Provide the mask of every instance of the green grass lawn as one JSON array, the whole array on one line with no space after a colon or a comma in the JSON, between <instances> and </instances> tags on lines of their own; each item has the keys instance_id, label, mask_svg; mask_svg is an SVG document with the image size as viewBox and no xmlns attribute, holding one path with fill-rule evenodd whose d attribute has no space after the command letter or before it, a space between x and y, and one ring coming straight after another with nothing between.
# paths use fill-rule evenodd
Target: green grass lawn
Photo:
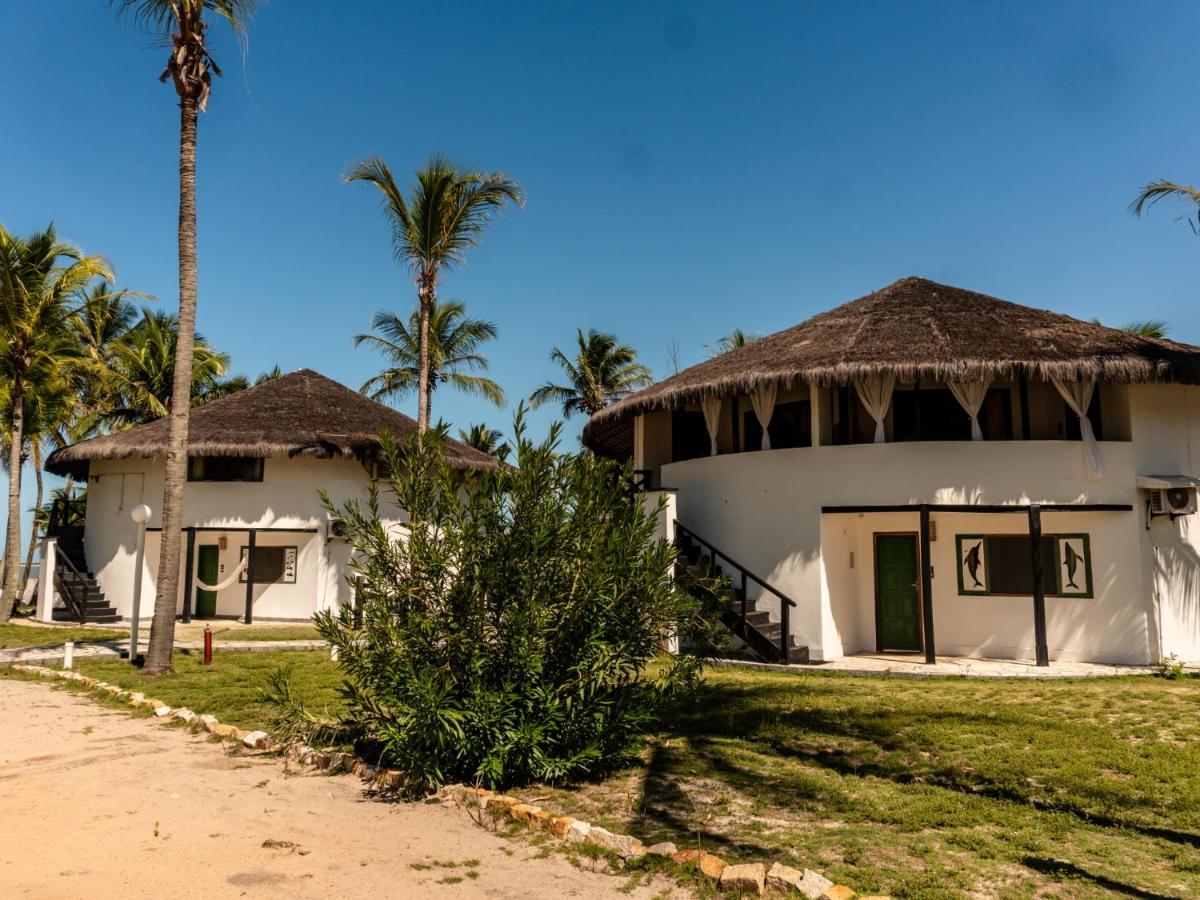
<instances>
[{"instance_id":1,"label":"green grass lawn","mask_svg":"<svg viewBox=\"0 0 1200 900\"><path fill-rule=\"evenodd\" d=\"M119 631L81 627L41 627L10 622L0 626L0 649L5 649L48 646L59 646L68 641L73 641L77 643L120 640L128 635Z\"/></svg>"},{"instance_id":2,"label":"green grass lawn","mask_svg":"<svg viewBox=\"0 0 1200 900\"><path fill-rule=\"evenodd\" d=\"M213 714L222 721L249 730L260 728L269 729L274 710L260 695L267 674L281 667L291 667L294 688L316 712L340 707L340 699L337 693L338 675L336 664L329 660L328 653L311 651L221 652L217 650L212 667L201 665L201 653L176 652L174 656L174 674L161 677L150 677L121 659L77 659L76 669L82 673L161 700L174 708L186 707L199 714Z\"/></svg>"},{"instance_id":3,"label":"green grass lawn","mask_svg":"<svg viewBox=\"0 0 1200 900\"><path fill-rule=\"evenodd\" d=\"M1200 679L1133 678L1055 681L878 678L715 669L699 695L668 717L637 765L594 783L562 788L535 786L519 792L544 806L652 841L671 839L681 846L700 844L732 861L773 860L814 868L865 893L887 893L899 897L1200 897ZM258 694L264 675L280 665L292 664L296 689L314 708L337 707L337 669L324 652L218 653L216 666L206 671L193 655L177 655L177 674L152 680L119 661L82 661L80 670L247 728L268 726L272 713Z\"/></svg>"},{"instance_id":4,"label":"green grass lawn","mask_svg":"<svg viewBox=\"0 0 1200 900\"><path fill-rule=\"evenodd\" d=\"M285 641L318 640L320 636L315 627L307 625L266 625L235 628L225 626L215 625L211 628L215 641Z\"/></svg>"}]
</instances>

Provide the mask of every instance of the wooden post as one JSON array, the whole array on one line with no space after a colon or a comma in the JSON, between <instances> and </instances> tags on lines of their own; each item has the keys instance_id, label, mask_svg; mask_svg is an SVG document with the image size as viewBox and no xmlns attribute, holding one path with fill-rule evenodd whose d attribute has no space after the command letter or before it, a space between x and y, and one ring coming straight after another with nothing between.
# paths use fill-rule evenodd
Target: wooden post
<instances>
[{"instance_id":1,"label":"wooden post","mask_svg":"<svg viewBox=\"0 0 1200 900\"><path fill-rule=\"evenodd\" d=\"M194 527L185 529L187 535L185 573L182 619L183 623L190 623L192 616L194 565L195 539L196 535Z\"/></svg>"},{"instance_id":2,"label":"wooden post","mask_svg":"<svg viewBox=\"0 0 1200 900\"><path fill-rule=\"evenodd\" d=\"M1036 652L1036 665L1049 666L1046 614L1043 575L1044 577L1044 563L1042 547L1041 509L1035 504L1029 507L1029 531L1031 546L1031 559L1033 583L1033 602Z\"/></svg>"},{"instance_id":3,"label":"wooden post","mask_svg":"<svg viewBox=\"0 0 1200 900\"><path fill-rule=\"evenodd\" d=\"M250 529L248 535L246 576L247 580L246 588L244 621L247 625L252 624L253 615L252 611L255 567L254 563L256 543L256 529Z\"/></svg>"},{"instance_id":4,"label":"wooden post","mask_svg":"<svg viewBox=\"0 0 1200 900\"><path fill-rule=\"evenodd\" d=\"M740 399L738 395L734 394L731 398L732 414L732 436L733 452L737 453L743 450L740 432Z\"/></svg>"},{"instance_id":5,"label":"wooden post","mask_svg":"<svg viewBox=\"0 0 1200 900\"><path fill-rule=\"evenodd\" d=\"M1030 412L1028 390L1029 385L1028 376L1024 371L1020 374L1019 387L1019 403L1021 426L1022 431L1021 439L1026 441L1031 440L1031 435Z\"/></svg>"},{"instance_id":6,"label":"wooden post","mask_svg":"<svg viewBox=\"0 0 1200 900\"><path fill-rule=\"evenodd\" d=\"M920 551L921 594L923 621L925 661L928 665L936 663L933 610L931 552L930 543L930 509L928 504L922 504L920 508L920 529L919 533Z\"/></svg>"}]
</instances>

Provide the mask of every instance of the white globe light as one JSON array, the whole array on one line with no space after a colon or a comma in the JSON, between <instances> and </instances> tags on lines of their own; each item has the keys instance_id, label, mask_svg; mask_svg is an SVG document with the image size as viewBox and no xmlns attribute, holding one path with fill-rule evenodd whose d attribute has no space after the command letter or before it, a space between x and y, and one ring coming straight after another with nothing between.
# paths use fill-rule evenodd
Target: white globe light
<instances>
[{"instance_id":1,"label":"white globe light","mask_svg":"<svg viewBox=\"0 0 1200 900\"><path fill-rule=\"evenodd\" d=\"M130 515L133 522L139 525L143 525L151 518L152 510L148 505L140 504L132 509Z\"/></svg>"}]
</instances>

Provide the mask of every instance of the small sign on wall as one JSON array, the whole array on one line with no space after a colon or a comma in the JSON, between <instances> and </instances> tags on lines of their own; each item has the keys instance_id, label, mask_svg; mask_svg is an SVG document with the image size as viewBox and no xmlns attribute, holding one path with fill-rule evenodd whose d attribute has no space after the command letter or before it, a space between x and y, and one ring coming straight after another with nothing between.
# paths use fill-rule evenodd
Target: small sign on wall
<instances>
[{"instance_id":1,"label":"small sign on wall","mask_svg":"<svg viewBox=\"0 0 1200 900\"><path fill-rule=\"evenodd\" d=\"M1059 594L1063 596L1082 597L1089 598L1093 596L1092 575L1089 538L1087 534L1057 535L1057 546Z\"/></svg>"},{"instance_id":2,"label":"small sign on wall","mask_svg":"<svg viewBox=\"0 0 1200 900\"><path fill-rule=\"evenodd\" d=\"M959 562L958 575L959 593L963 595L988 595L986 548L985 535L957 535L957 546Z\"/></svg>"}]
</instances>

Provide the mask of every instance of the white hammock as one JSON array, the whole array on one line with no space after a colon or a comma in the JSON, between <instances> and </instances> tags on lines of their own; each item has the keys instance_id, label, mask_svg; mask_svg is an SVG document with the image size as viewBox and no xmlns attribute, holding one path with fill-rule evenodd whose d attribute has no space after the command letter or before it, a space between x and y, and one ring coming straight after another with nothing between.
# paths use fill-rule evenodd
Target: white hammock
<instances>
[{"instance_id":1,"label":"white hammock","mask_svg":"<svg viewBox=\"0 0 1200 900\"><path fill-rule=\"evenodd\" d=\"M218 592L235 584L238 579L246 568L249 557L244 557L238 564L227 578L215 585L210 585L195 577L195 583L199 589L207 591Z\"/></svg>"}]
</instances>

